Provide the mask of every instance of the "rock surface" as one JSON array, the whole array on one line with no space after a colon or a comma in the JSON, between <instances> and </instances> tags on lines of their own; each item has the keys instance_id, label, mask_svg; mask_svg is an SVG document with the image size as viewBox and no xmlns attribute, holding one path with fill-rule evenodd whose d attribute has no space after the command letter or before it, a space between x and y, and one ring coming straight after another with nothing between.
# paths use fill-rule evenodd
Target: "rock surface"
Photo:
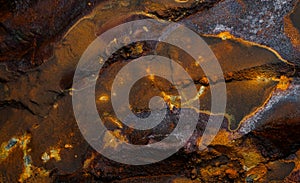
<instances>
[{"instance_id":1,"label":"rock surface","mask_svg":"<svg viewBox=\"0 0 300 183\"><path fill-rule=\"evenodd\" d=\"M264 0L257 1L233 0L176 1L170 0L158 1L27 1L0 1L0 62L0 182L219 182L300 182L299 162L300 100L300 71L299 2L295 0L274 1ZM148 77L138 81L132 89L129 98L133 111L142 117L149 115L148 100L157 95L164 97L169 106L168 118L156 128L141 132L135 131L123 125L114 115L110 97L111 86L115 76L121 68L134 59L144 55L156 53L177 60L180 65L188 71L197 89L204 88L204 92L199 96L201 108L197 128L187 144L171 157L155 164L137 166L120 164L106 158L92 149L82 136L75 119L72 106L72 86L74 71L83 52L96 37L107 30L122 23L143 18L165 19L182 23L200 35L208 44L216 56L223 70L227 89L227 103L226 114L219 132L210 145L204 150L199 151L199 143L208 120L210 105L210 86L217 84L208 80L199 66L195 66L192 58L174 46L149 42L140 42L126 46L113 55L101 71L97 81L95 98L98 111L106 126L114 135L123 140L135 144L146 144L158 141L171 131L177 123L179 111L187 115L195 109L181 108L171 97L179 95L176 89L167 81L157 77ZM118 148L118 144L107 141L108 147Z\"/></svg>"}]
</instances>

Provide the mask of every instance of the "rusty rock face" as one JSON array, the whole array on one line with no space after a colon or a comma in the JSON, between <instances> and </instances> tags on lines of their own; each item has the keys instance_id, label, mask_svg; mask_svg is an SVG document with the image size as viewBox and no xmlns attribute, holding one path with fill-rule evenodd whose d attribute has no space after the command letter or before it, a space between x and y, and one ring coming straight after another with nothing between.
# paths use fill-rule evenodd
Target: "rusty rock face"
<instances>
[{"instance_id":1,"label":"rusty rock face","mask_svg":"<svg viewBox=\"0 0 300 183\"><path fill-rule=\"evenodd\" d=\"M299 55L299 32L294 30L295 29L290 20L289 15L293 10L297 2L296 0L284 1L240 1L228 0L220 3L206 12L200 12L200 13L190 17L188 22L196 26L196 30L204 34L218 34L223 32L227 32L237 38L241 38L246 41L252 42L264 46L266 46L276 51L286 61L294 63L298 63Z\"/></svg>"},{"instance_id":2,"label":"rusty rock face","mask_svg":"<svg viewBox=\"0 0 300 183\"><path fill-rule=\"evenodd\" d=\"M300 103L299 62L300 58L299 15L299 2L295 0L276 1L262 0L258 1L236 0L179 1L167 0L159 2L155 1L101 1L61 2L39 1L1 2L0 33L0 182L219 182L299 182L299 141ZM117 151L122 145L122 141L142 145L158 142L168 136L176 126L179 114L188 115L196 112L199 117L197 127L185 146L172 156L158 163L139 166L127 165L115 162L96 152L85 140L77 125L72 106L73 76L80 57L89 44L99 35L113 27L126 22L145 18L160 19L177 22L191 29L204 39L214 53L222 68L227 90L227 106L223 122L217 135L205 150L199 150L201 139L208 122L209 115L219 115L210 113L211 103L210 88L218 83L218 79L207 78L202 70L187 53L171 45L154 42L139 42L128 45L114 53L99 72L95 93L95 101L99 115L110 132L121 141L115 142L106 139L104 148ZM149 101L153 96L161 96L168 105L167 115L159 125L150 130L139 131L126 126L116 117L111 101L111 87L117 73L127 64L138 57L154 54L172 58L185 69L192 78L192 82L201 93L197 98L200 102L200 110L184 107L178 98L178 92L174 86L162 78L151 75L140 80L132 87L129 97L131 109L137 116L144 118L150 114ZM163 31L168 34L174 29L170 27Z\"/></svg>"},{"instance_id":3,"label":"rusty rock face","mask_svg":"<svg viewBox=\"0 0 300 183\"><path fill-rule=\"evenodd\" d=\"M90 11L94 5L101 1L92 1L74 2L76 1L65 3L66 2L36 1L26 1L16 1L12 2L4 1L0 1L1 8L0 21L1 19L0 37L1 41L0 48L1 62L5 62L10 65L12 70L25 69L40 65L53 55L53 43L62 37L65 31L81 17Z\"/></svg>"}]
</instances>

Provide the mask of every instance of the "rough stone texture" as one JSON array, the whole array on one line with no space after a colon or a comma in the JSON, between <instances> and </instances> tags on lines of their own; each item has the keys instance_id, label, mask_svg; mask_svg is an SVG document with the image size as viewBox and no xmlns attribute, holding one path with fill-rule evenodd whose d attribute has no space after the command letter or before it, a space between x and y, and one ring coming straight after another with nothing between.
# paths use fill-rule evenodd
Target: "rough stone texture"
<instances>
[{"instance_id":1,"label":"rough stone texture","mask_svg":"<svg viewBox=\"0 0 300 183\"><path fill-rule=\"evenodd\" d=\"M0 113L0 182L192 182L294 182L299 182L299 136L300 111L299 106L299 36L299 21L298 16L299 2L293 13L297 1L262 1L230 0L218 1L210 0L181 3L171 0L159 1L124 1L111 1L0 1L0 41ZM210 93L208 81L200 67L196 67L189 56L172 46L162 45L163 49L155 43L140 43L129 45L114 54L100 74L97 84L95 97L99 113L107 127L119 137L135 144L145 144L159 140L174 128L179 110L170 112L166 121L157 128L139 133L122 125L114 115L110 100L102 100L100 96L110 96L111 84L116 73L128 62L140 56L156 52L174 59L183 60L181 65L188 70L197 88L204 87L206 92L200 97L201 109L197 128L185 147L169 158L156 164L141 166L133 166L120 164L107 159L93 150L82 137L75 120L72 107L72 79L77 62L85 49L98 35L112 27L127 21L145 18L146 17L159 18L181 22L202 35L216 55L223 69L227 87L228 105L222 127L212 143L203 151L198 150L199 143L209 115L204 111L210 109ZM148 116L148 99L164 90L169 95L177 95L176 91L167 81L157 78L152 80L146 78L137 83L132 90L131 103L135 112L142 116ZM216 35L226 30L239 39L234 39L227 35ZM296 66L281 61L279 55ZM180 110L188 116L190 108ZM244 40L257 43L254 45Z\"/></svg>"},{"instance_id":2,"label":"rough stone texture","mask_svg":"<svg viewBox=\"0 0 300 183\"><path fill-rule=\"evenodd\" d=\"M269 0L254 1L250 0L243 0L239 1L231 0L226 0L221 2L213 8L188 17L188 24L196 25L196 31L206 34L218 34L225 31L230 33L236 37L252 42L267 46L278 52L283 58L293 63L299 64L300 50L298 44L295 44L295 40L300 40L299 32L291 37L290 37L284 24L286 15L288 17L298 0L277 0L273 1Z\"/></svg>"},{"instance_id":3,"label":"rough stone texture","mask_svg":"<svg viewBox=\"0 0 300 183\"><path fill-rule=\"evenodd\" d=\"M0 24L0 62L8 62L12 70L23 69L27 69L41 64L53 55L53 47L52 43L60 39L64 32L81 17L91 10L99 1L53 1L43 1L35 0L33 1L25 0L23 1L1 1L0 4L1 8L0 19L1 23Z\"/></svg>"}]
</instances>

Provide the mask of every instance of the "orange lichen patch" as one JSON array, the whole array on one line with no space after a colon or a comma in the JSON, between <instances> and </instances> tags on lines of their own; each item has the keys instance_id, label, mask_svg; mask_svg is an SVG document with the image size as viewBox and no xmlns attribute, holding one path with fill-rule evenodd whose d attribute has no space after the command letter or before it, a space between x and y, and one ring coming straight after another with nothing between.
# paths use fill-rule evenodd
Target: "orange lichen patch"
<instances>
[{"instance_id":1,"label":"orange lichen patch","mask_svg":"<svg viewBox=\"0 0 300 183\"><path fill-rule=\"evenodd\" d=\"M1 146L0 155L0 162L7 158L9 154L9 151L5 150L5 148L3 147L7 146L2 144Z\"/></svg>"},{"instance_id":2,"label":"orange lichen patch","mask_svg":"<svg viewBox=\"0 0 300 183\"><path fill-rule=\"evenodd\" d=\"M278 81L279 82L276 87L277 88L281 90L286 90L289 86L292 79L287 77L283 75L280 77L280 79L273 78L274 81Z\"/></svg>"},{"instance_id":3,"label":"orange lichen patch","mask_svg":"<svg viewBox=\"0 0 300 183\"><path fill-rule=\"evenodd\" d=\"M30 166L26 166L23 170L22 174L20 176L19 180L17 181L22 182L23 182L29 178L31 177L33 172L32 173L32 169L31 164Z\"/></svg>"},{"instance_id":4,"label":"orange lichen patch","mask_svg":"<svg viewBox=\"0 0 300 183\"><path fill-rule=\"evenodd\" d=\"M135 45L135 46L130 48L130 49L132 53L130 54L135 55L143 53L143 44L139 42ZM147 32L146 29L145 31Z\"/></svg>"},{"instance_id":5,"label":"orange lichen patch","mask_svg":"<svg viewBox=\"0 0 300 183\"><path fill-rule=\"evenodd\" d=\"M233 180L238 178L239 176L239 175L238 171L234 169L235 168L229 165L221 165L217 166L209 165L204 168L201 168L200 171L201 179L205 182L211 182L211 180L217 178L215 177L221 178L218 180L222 180L227 176L228 178Z\"/></svg>"},{"instance_id":6,"label":"orange lichen patch","mask_svg":"<svg viewBox=\"0 0 300 183\"><path fill-rule=\"evenodd\" d=\"M239 175L237 171L237 170L230 168L231 169L227 169L225 172L227 176L231 179L236 179Z\"/></svg>"},{"instance_id":7,"label":"orange lichen patch","mask_svg":"<svg viewBox=\"0 0 300 183\"><path fill-rule=\"evenodd\" d=\"M214 175L217 176L222 173L220 172L219 174L219 171L212 171L212 169L208 167L209 168L203 169L200 170L200 175L203 177L210 177Z\"/></svg>"},{"instance_id":8,"label":"orange lichen patch","mask_svg":"<svg viewBox=\"0 0 300 183\"><path fill-rule=\"evenodd\" d=\"M228 146L228 147L233 145L232 142L232 140L231 133L225 130L226 129L221 129L218 133L214 138L210 145L224 145ZM201 141L201 138L197 139L197 145L200 146L201 144L200 145Z\"/></svg>"},{"instance_id":9,"label":"orange lichen patch","mask_svg":"<svg viewBox=\"0 0 300 183\"><path fill-rule=\"evenodd\" d=\"M212 34L204 34L201 36L210 37L214 37L221 38L223 40L227 40L227 39L236 41L242 43L246 45L253 46L257 46L266 49L270 51L274 54L275 54L277 58L286 63L293 66L295 65L289 62L289 61L285 59L275 50L265 45L263 45L253 42L245 40L241 38L238 38L231 34L230 32L226 31L224 32L222 32L216 35Z\"/></svg>"},{"instance_id":10,"label":"orange lichen patch","mask_svg":"<svg viewBox=\"0 0 300 183\"><path fill-rule=\"evenodd\" d=\"M252 180L256 181L261 182L263 178L264 178L268 171L266 166L262 164L260 164L256 166L247 171L247 177L251 177Z\"/></svg>"}]
</instances>

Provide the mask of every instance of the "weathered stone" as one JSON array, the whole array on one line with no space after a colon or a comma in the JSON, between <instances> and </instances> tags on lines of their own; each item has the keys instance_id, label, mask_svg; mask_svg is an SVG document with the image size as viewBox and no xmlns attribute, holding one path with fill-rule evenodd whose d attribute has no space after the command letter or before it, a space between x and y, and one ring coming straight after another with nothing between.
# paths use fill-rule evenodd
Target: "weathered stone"
<instances>
[{"instance_id":1,"label":"weathered stone","mask_svg":"<svg viewBox=\"0 0 300 183\"><path fill-rule=\"evenodd\" d=\"M299 181L299 123L300 119L299 98L299 34L298 8L297 1L252 1L216 0L179 2L174 0L154 1L88 1L74 2L26 1L14 2L0 1L0 50L0 98L0 182L168 182L238 182ZM79 59L86 48L98 35L115 26L125 22L149 17L177 21L187 26L203 37L214 52L223 69L227 88L228 105L223 123L219 132L207 149L200 151L199 144L208 121L210 106L210 86L216 83L218 79L207 78L200 67L196 66L189 55L169 45L144 42L129 45L114 54L101 71L97 82L95 98L99 113L108 129L121 140L136 144L146 144L160 141L176 127L179 112L189 116L195 109L181 108L179 102L171 98L178 95L176 88L167 81L157 77L147 77L137 82L132 89L129 98L134 112L143 117L149 116L149 100L156 95L164 97L174 108L169 107L168 115L163 122L153 129L144 131L133 130L120 122L114 115L110 97L111 86L115 75L125 65L134 59L144 55L158 53L178 61L189 73L198 90L204 87L204 92L200 97L201 111L196 111L199 115L197 128L185 146L171 157L155 164L140 166L125 165L111 161L95 151L87 144L79 130L73 113L71 100L73 76ZM118 144L108 141L106 148L118 148Z\"/></svg>"}]
</instances>

